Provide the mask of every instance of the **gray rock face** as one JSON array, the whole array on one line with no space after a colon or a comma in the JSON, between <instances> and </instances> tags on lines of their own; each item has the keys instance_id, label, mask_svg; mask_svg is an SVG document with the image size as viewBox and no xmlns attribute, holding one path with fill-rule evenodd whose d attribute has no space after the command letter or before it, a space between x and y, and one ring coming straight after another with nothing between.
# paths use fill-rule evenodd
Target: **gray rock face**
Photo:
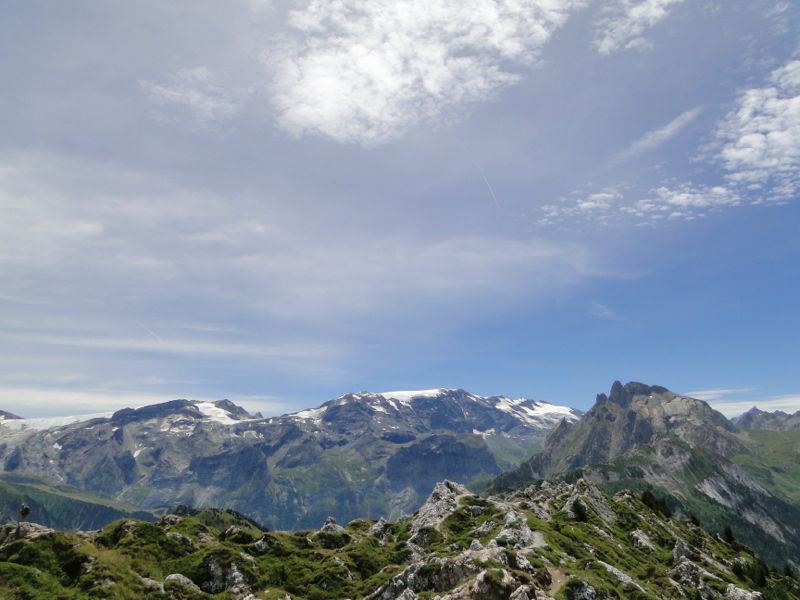
<instances>
[{"instance_id":1,"label":"gray rock face","mask_svg":"<svg viewBox=\"0 0 800 600\"><path fill-rule=\"evenodd\" d=\"M171 586L177 586L181 588L185 588L194 592L199 593L203 591L187 577L181 574L175 573L177 574L170 574L165 578L164 587L168 588Z\"/></svg>"},{"instance_id":2,"label":"gray rock face","mask_svg":"<svg viewBox=\"0 0 800 600\"><path fill-rule=\"evenodd\" d=\"M623 585L633 585L641 591L644 592L643 588L626 573L615 567L603 561L598 561L598 563L610 573Z\"/></svg>"},{"instance_id":3,"label":"gray rock face","mask_svg":"<svg viewBox=\"0 0 800 600\"><path fill-rule=\"evenodd\" d=\"M590 585L584 582L580 582L580 585L576 586L572 591L571 596L572 600L595 600L597 596L596 590Z\"/></svg>"},{"instance_id":4,"label":"gray rock face","mask_svg":"<svg viewBox=\"0 0 800 600\"><path fill-rule=\"evenodd\" d=\"M346 533L345 528L338 524L334 517L329 516L325 521L323 525L320 530L320 532L329 533L335 533L339 534Z\"/></svg>"},{"instance_id":5,"label":"gray rock face","mask_svg":"<svg viewBox=\"0 0 800 600\"><path fill-rule=\"evenodd\" d=\"M210 558L205 565L210 576L209 580L203 583L202 587L204 591L215 594L225 591L230 591L233 595L238 596L249 594L251 591L244 576L235 563L225 564L221 563L217 558Z\"/></svg>"},{"instance_id":6,"label":"gray rock face","mask_svg":"<svg viewBox=\"0 0 800 600\"><path fill-rule=\"evenodd\" d=\"M736 428L720 413L714 410L705 402L675 394L660 386L649 386L634 382L623 385L615 381L609 395L600 394L591 410L578 422L559 426L548 438L545 451L521 467L519 471L523 481L532 477L544 477L548 475L599 463L609 462L639 446L667 436L674 436L694 447L701 447L725 454L743 449L743 444L736 434Z\"/></svg>"},{"instance_id":7,"label":"gray rock face","mask_svg":"<svg viewBox=\"0 0 800 600\"><path fill-rule=\"evenodd\" d=\"M10 525L0 526L0 548L17 540L23 539L32 540L53 533L53 529L31 522L23 522L18 525Z\"/></svg>"},{"instance_id":8,"label":"gray rock face","mask_svg":"<svg viewBox=\"0 0 800 600\"><path fill-rule=\"evenodd\" d=\"M732 584L728 584L725 595L726 600L763 600L763 595L759 592L751 592L737 587Z\"/></svg>"},{"instance_id":9,"label":"gray rock face","mask_svg":"<svg viewBox=\"0 0 800 600\"><path fill-rule=\"evenodd\" d=\"M464 485L449 481L444 481L436 484L436 485L428 498L418 511L411 524L411 532L416 535L423 528L437 528L445 518L454 512L458 505L458 499L472 494Z\"/></svg>"},{"instance_id":10,"label":"gray rock face","mask_svg":"<svg viewBox=\"0 0 800 600\"><path fill-rule=\"evenodd\" d=\"M646 533L636 528L631 534L631 538L633 543L635 547L640 548L649 552L654 552L656 549L649 537Z\"/></svg>"}]
</instances>

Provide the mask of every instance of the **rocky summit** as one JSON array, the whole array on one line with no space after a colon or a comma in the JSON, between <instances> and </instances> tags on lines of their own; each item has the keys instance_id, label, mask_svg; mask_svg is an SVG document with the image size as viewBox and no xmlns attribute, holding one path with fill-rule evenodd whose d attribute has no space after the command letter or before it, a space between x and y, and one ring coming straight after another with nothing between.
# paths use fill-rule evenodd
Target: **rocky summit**
<instances>
[{"instance_id":1,"label":"rocky summit","mask_svg":"<svg viewBox=\"0 0 800 600\"><path fill-rule=\"evenodd\" d=\"M331 515L344 522L358 517L398 517L415 511L437 481L448 478L464 483L485 482L528 457L556 424L579 419L581 412L535 400L477 396L458 388L378 393L362 392L343 395L316 408L272 418L251 414L227 400L212 403L178 400L136 409L126 409L85 421L63 420L21 420L0 424L0 464L6 472L34 475L48 482L72 486L104 498L143 509L162 509L176 505L232 507L276 528L308 527Z\"/></svg>"},{"instance_id":2,"label":"rocky summit","mask_svg":"<svg viewBox=\"0 0 800 600\"><path fill-rule=\"evenodd\" d=\"M319 528L290 532L270 531L232 511L180 509L151 524L126 518L92 532L61 532L30 523L0 527L0 595L4 598L80 598L267 599L468 600L588 600L606 598L689 598L737 600L762 600L800 597L798 581L771 570L737 542L713 536L694 523L652 508L652 503L628 491L609 496L584 479L573 483L541 483L501 496L479 497L459 483L440 481L416 514L396 522L357 519L344 525L329 517Z\"/></svg>"}]
</instances>

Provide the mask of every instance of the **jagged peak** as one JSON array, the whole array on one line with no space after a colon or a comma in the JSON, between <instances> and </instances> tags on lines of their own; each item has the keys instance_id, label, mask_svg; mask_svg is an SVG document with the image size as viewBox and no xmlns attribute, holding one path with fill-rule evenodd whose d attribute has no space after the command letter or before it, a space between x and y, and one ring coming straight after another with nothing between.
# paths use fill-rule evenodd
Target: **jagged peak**
<instances>
[{"instance_id":1,"label":"jagged peak","mask_svg":"<svg viewBox=\"0 0 800 600\"><path fill-rule=\"evenodd\" d=\"M624 385L619 381L614 381L607 399L623 406L627 406L635 396L647 396L673 393L668 389L661 386L644 384L639 382L631 381Z\"/></svg>"}]
</instances>

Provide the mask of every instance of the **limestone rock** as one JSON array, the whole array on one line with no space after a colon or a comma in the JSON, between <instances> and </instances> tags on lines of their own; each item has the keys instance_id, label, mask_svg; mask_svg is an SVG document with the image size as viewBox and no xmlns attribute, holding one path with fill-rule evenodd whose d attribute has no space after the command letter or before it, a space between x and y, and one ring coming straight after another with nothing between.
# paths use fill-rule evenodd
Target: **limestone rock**
<instances>
[{"instance_id":1,"label":"limestone rock","mask_svg":"<svg viewBox=\"0 0 800 600\"><path fill-rule=\"evenodd\" d=\"M763 600L763 595L759 592L751 592L738 587L732 584L729 584L726 589L725 596L726 600Z\"/></svg>"},{"instance_id":2,"label":"limestone rock","mask_svg":"<svg viewBox=\"0 0 800 600\"><path fill-rule=\"evenodd\" d=\"M340 534L346 532L345 528L338 524L335 518L330 515L325 521L323 525L319 531L325 533L331 533Z\"/></svg>"},{"instance_id":3,"label":"limestone rock","mask_svg":"<svg viewBox=\"0 0 800 600\"><path fill-rule=\"evenodd\" d=\"M168 588L174 585L179 587L186 588L197 593L201 593L202 591L190 578L178 573L168 575L165 579L164 587Z\"/></svg>"},{"instance_id":4,"label":"limestone rock","mask_svg":"<svg viewBox=\"0 0 800 600\"><path fill-rule=\"evenodd\" d=\"M442 521L455 511L458 507L458 499L465 496L472 495L470 491L463 485L446 480L437 484L424 504L419 509L411 524L411 530L414 535L421 529L427 527L438 528Z\"/></svg>"}]
</instances>

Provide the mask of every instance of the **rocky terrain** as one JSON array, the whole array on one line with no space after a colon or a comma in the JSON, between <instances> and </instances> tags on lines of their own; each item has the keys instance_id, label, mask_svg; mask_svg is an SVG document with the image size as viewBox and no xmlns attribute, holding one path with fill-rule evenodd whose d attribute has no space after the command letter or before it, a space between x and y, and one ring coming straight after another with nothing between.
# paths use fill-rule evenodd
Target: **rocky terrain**
<instances>
[{"instance_id":1,"label":"rocky terrain","mask_svg":"<svg viewBox=\"0 0 800 600\"><path fill-rule=\"evenodd\" d=\"M733 539L722 539L683 519L671 517L652 495L622 492L610 497L586 480L574 483L542 483L503 496L479 497L458 483L440 482L417 513L396 523L359 519L343 525L329 518L317 529L293 532L270 531L232 511L179 509L154 523L124 519L92 532L59 532L32 523L0 527L0 595L4 598L64 598L289 599L448 600L587 600L603 598L690 598L740 600L800 598L800 586L792 576L771 570Z\"/></svg>"},{"instance_id":2,"label":"rocky terrain","mask_svg":"<svg viewBox=\"0 0 800 600\"><path fill-rule=\"evenodd\" d=\"M761 410L754 406L749 410L743 414L731 420L739 428L745 430L756 430L779 431L795 430L800 429L800 411L790 414L778 410L770 412Z\"/></svg>"},{"instance_id":3,"label":"rocky terrain","mask_svg":"<svg viewBox=\"0 0 800 600\"><path fill-rule=\"evenodd\" d=\"M349 393L319 407L279 417L266 418L250 414L227 400L213 403L179 400L137 409L126 409L85 421L64 420L0 421L0 464L6 472L33 475L52 483L72 486L112 500L148 510L178 505L231 507L276 528L308 527L331 515L340 520L402 516L416 509L436 482L448 478L464 483L485 482L528 457L560 420L578 420L581 412L533 400L478 396L462 390L437 389L418 392Z\"/></svg>"},{"instance_id":4,"label":"rocky terrain","mask_svg":"<svg viewBox=\"0 0 800 600\"><path fill-rule=\"evenodd\" d=\"M511 489L532 480L558 477L572 479L579 475L604 486L606 490L629 489L636 490L648 485L663 491L683 514L694 514L708 527L719 532L730 525L766 559L777 565L789 559L800 568L800 509L788 486L776 484L775 476L792 474L762 451L768 447L741 430L702 401L674 394L665 388L632 382L625 385L615 381L609 395L599 394L595 404L580 421L560 424L548 437L543 451L513 470L499 477L494 484L496 489Z\"/></svg>"}]
</instances>

